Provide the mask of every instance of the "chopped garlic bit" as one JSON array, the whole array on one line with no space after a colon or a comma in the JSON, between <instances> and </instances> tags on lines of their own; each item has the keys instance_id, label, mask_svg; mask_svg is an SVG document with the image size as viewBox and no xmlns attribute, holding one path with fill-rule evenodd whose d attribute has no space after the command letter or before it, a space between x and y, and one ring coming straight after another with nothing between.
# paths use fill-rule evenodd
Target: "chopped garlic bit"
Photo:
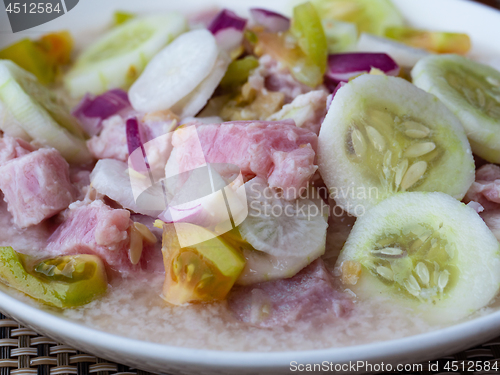
<instances>
[{"instance_id":1,"label":"chopped garlic bit","mask_svg":"<svg viewBox=\"0 0 500 375\"><path fill-rule=\"evenodd\" d=\"M342 274L341 279L343 284L350 285L355 285L357 282L361 274L361 264L357 262L348 260L342 263Z\"/></svg>"}]
</instances>

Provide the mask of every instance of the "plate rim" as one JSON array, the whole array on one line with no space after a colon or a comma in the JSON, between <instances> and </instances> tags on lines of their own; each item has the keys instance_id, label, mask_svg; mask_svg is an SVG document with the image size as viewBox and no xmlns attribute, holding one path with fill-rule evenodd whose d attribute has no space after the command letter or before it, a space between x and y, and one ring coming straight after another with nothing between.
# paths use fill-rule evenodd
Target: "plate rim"
<instances>
[{"instance_id":1,"label":"plate rim","mask_svg":"<svg viewBox=\"0 0 500 375\"><path fill-rule=\"evenodd\" d=\"M50 336L56 336L58 340L62 338L81 343L88 347L94 347L109 355L110 351L126 356L130 355L146 359L152 359L167 364L202 366L206 367L250 369L264 368L268 369L289 368L290 362L295 360L299 363L319 363L325 360L341 363L359 360L377 360L388 357L399 359L418 352L423 359L429 350L445 345L450 353L454 350L451 344L464 345L468 342L472 345L475 339L491 338L500 334L500 309L483 316L447 327L398 339L372 342L366 344L320 349L267 352L253 351L249 352L207 349L197 349L169 345L140 340L102 331L57 315L26 303L0 289L0 309L15 319ZM473 8L482 9L490 13L496 13L500 21L500 12L485 5L464 0L439 0L439 2L453 4L462 3ZM415 2L419 0L394 0L398 4L407 1Z\"/></svg>"}]
</instances>

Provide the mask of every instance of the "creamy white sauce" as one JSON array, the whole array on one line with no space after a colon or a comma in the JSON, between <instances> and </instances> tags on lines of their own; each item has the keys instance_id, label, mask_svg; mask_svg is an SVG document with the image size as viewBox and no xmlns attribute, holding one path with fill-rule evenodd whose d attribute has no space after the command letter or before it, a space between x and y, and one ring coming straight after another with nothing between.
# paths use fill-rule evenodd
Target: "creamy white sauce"
<instances>
[{"instance_id":1,"label":"creamy white sauce","mask_svg":"<svg viewBox=\"0 0 500 375\"><path fill-rule=\"evenodd\" d=\"M160 296L163 280L163 275L149 276L141 280L123 280L114 282L106 296L78 309L66 310L63 315L72 320L103 331L141 340L189 348L237 351L271 351L304 350L346 346L399 338L428 331L437 328L429 325L410 310L396 306L389 300L376 297L368 301L356 302L354 309L347 317L338 319L334 324L318 327L312 322L299 322L291 328L280 327L271 329L251 327L237 321L231 316L224 303L208 304L196 304L184 306L172 306L163 301Z\"/></svg>"}]
</instances>

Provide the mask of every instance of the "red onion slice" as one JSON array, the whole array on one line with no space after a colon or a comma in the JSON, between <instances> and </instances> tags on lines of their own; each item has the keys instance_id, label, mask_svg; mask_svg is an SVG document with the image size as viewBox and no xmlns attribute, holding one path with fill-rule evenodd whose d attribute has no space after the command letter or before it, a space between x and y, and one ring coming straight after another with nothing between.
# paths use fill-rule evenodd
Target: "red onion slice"
<instances>
[{"instance_id":1,"label":"red onion slice","mask_svg":"<svg viewBox=\"0 0 500 375\"><path fill-rule=\"evenodd\" d=\"M234 12L227 9L223 9L212 21L208 27L208 30L212 32L215 35L221 30L229 28L233 28L240 31L244 31L247 21L247 20L237 15Z\"/></svg>"},{"instance_id":2,"label":"red onion slice","mask_svg":"<svg viewBox=\"0 0 500 375\"><path fill-rule=\"evenodd\" d=\"M287 31L290 27L290 19L278 13L268 10L260 8L251 8L250 11L251 16L255 23L264 27L267 31L275 33Z\"/></svg>"},{"instance_id":3,"label":"red onion slice","mask_svg":"<svg viewBox=\"0 0 500 375\"><path fill-rule=\"evenodd\" d=\"M130 107L130 103L126 92L120 89L113 89L95 97L87 93L82 100L74 109L72 113L79 121L86 133L91 136L98 134L100 132L102 125L102 120L116 114L126 108Z\"/></svg>"},{"instance_id":4,"label":"red onion slice","mask_svg":"<svg viewBox=\"0 0 500 375\"><path fill-rule=\"evenodd\" d=\"M141 134L138 120L134 116L126 120L126 133L127 143L129 155L129 163L135 171L142 172L150 172L151 169L147 160L146 155L145 149L141 138Z\"/></svg>"},{"instance_id":5,"label":"red onion slice","mask_svg":"<svg viewBox=\"0 0 500 375\"><path fill-rule=\"evenodd\" d=\"M143 146L140 135L139 124L136 118L129 118L126 122L126 134L128 150L130 155L138 148Z\"/></svg>"},{"instance_id":6,"label":"red onion slice","mask_svg":"<svg viewBox=\"0 0 500 375\"><path fill-rule=\"evenodd\" d=\"M240 17L230 10L224 9L214 18L208 27L208 29L215 37L219 46L223 49L229 51L241 45L243 38L243 32L246 26L247 20L241 17Z\"/></svg>"},{"instance_id":7,"label":"red onion slice","mask_svg":"<svg viewBox=\"0 0 500 375\"><path fill-rule=\"evenodd\" d=\"M386 54L380 53L344 53L340 54L333 54L328 56L328 69L326 74L326 78L334 83L344 82L348 82L349 79L363 73L368 73L373 67L382 71L387 75L397 76L400 70L399 66L394 61L391 57Z\"/></svg>"}]
</instances>

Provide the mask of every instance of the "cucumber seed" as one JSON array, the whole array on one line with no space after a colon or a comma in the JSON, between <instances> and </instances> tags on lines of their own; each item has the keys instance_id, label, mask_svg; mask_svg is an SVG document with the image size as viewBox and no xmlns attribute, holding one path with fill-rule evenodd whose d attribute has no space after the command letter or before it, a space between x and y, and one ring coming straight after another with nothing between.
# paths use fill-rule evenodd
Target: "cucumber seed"
<instances>
[{"instance_id":1,"label":"cucumber seed","mask_svg":"<svg viewBox=\"0 0 500 375\"><path fill-rule=\"evenodd\" d=\"M424 143L417 143L412 145L408 147L404 153L404 156L408 158L414 157L414 158L425 155L426 154L432 151L436 148L436 145L432 142L426 142Z\"/></svg>"},{"instance_id":2,"label":"cucumber seed","mask_svg":"<svg viewBox=\"0 0 500 375\"><path fill-rule=\"evenodd\" d=\"M424 161L419 161L409 167L402 180L401 185L402 189L406 190L412 186L423 176L426 171L427 167L427 163Z\"/></svg>"}]
</instances>

